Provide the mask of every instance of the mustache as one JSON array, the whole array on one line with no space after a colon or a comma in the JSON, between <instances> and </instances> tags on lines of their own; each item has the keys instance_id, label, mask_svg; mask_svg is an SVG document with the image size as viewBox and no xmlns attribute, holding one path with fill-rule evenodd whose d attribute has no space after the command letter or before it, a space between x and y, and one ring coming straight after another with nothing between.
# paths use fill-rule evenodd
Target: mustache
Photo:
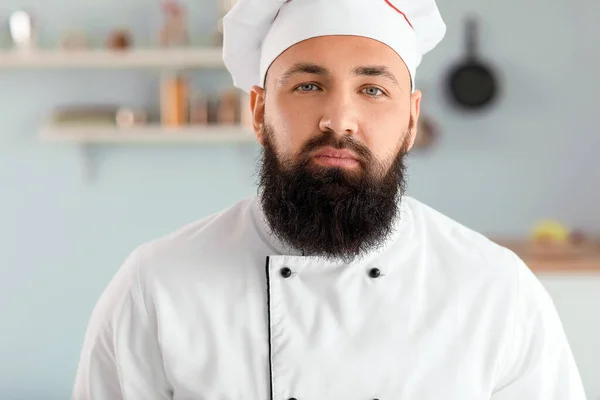
<instances>
[{"instance_id":1,"label":"mustache","mask_svg":"<svg viewBox=\"0 0 600 400\"><path fill-rule=\"evenodd\" d=\"M374 161L374 157L371 151L363 144L350 135L337 135L332 132L325 132L327 133L322 133L307 141L302 147L299 155L303 162L307 163L311 152L322 147L331 147L340 150L344 149L349 150L355 153L361 165L364 167Z\"/></svg>"}]
</instances>

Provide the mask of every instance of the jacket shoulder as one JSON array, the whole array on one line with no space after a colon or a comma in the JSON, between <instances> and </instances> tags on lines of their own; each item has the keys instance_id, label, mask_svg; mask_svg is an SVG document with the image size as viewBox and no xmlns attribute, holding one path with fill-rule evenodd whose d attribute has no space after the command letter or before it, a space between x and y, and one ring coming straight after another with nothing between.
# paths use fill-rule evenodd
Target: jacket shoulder
<instances>
[{"instance_id":1,"label":"jacket shoulder","mask_svg":"<svg viewBox=\"0 0 600 400\"><path fill-rule=\"evenodd\" d=\"M133 252L142 260L141 267L147 275L164 269L173 270L177 266L184 266L197 265L218 257L223 257L224 252L233 253L240 250L245 244L253 228L250 208L253 200L249 197L223 210L183 226L178 229L163 236L139 245Z\"/></svg>"},{"instance_id":2,"label":"jacket shoulder","mask_svg":"<svg viewBox=\"0 0 600 400\"><path fill-rule=\"evenodd\" d=\"M472 259L481 261L485 260L489 262L495 260L505 259L510 250L492 240L483 234L472 229L446 215L426 204L412 197L405 197L404 202L410 214L412 234L416 234L425 239L429 251L443 253L447 256L462 258L466 260Z\"/></svg>"}]
</instances>

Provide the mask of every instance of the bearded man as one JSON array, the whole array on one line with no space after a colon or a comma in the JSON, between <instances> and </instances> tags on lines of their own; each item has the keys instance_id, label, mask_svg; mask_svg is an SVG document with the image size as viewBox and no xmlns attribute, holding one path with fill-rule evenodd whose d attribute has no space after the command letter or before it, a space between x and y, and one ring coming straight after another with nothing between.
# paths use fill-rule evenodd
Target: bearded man
<instances>
[{"instance_id":1,"label":"bearded man","mask_svg":"<svg viewBox=\"0 0 600 400\"><path fill-rule=\"evenodd\" d=\"M581 381L558 315L546 291L524 263L513 253L405 194L405 157L414 144L422 94L416 88L416 70L423 55L433 49L445 36L445 25L433 0L239 0L224 20L224 60L236 86L250 94L254 130L262 149L258 195L135 249L101 297L88 327L74 390L74 399L105 400L193 399L216 400L443 400L584 400Z\"/></svg>"}]
</instances>

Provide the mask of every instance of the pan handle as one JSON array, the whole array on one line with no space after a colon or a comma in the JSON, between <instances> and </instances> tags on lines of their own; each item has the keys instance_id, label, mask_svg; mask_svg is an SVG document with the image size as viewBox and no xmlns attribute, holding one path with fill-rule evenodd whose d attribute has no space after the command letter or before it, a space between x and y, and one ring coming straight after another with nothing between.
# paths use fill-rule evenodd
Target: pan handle
<instances>
[{"instance_id":1,"label":"pan handle","mask_svg":"<svg viewBox=\"0 0 600 400\"><path fill-rule=\"evenodd\" d=\"M467 53L469 58L476 58L477 53L478 49L478 26L476 18L473 16L469 16L466 21L466 31Z\"/></svg>"}]
</instances>

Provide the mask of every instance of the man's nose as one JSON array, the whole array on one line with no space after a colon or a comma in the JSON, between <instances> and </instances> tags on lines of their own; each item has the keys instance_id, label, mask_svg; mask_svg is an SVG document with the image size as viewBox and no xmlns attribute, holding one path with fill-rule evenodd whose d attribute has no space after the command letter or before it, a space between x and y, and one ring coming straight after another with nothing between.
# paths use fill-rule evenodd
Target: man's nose
<instances>
[{"instance_id":1,"label":"man's nose","mask_svg":"<svg viewBox=\"0 0 600 400\"><path fill-rule=\"evenodd\" d=\"M319 127L322 132L333 132L339 135L356 135L358 128L358 121L356 109L353 98L351 94L339 91L335 93L333 91L328 97L325 105L323 109Z\"/></svg>"}]
</instances>

